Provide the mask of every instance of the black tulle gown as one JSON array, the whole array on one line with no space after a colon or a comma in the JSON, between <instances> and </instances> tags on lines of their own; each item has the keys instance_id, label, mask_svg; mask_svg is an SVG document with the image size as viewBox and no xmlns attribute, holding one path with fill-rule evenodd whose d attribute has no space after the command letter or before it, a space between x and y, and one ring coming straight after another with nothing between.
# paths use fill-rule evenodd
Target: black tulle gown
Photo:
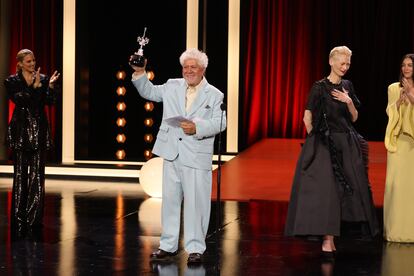
<instances>
[{"instance_id":1,"label":"black tulle gown","mask_svg":"<svg viewBox=\"0 0 414 276\"><path fill-rule=\"evenodd\" d=\"M311 111L313 130L307 137L304 144L297 164L292 187L285 230L285 234L289 236L324 235L340 235L341 221L362 222L368 225L369 233L374 237L379 231L375 208L373 202L367 171L367 160L365 144L361 136L357 133L352 125L351 116L345 103L337 101L330 95L330 91L335 88L340 90L344 87L353 101L355 106L359 107L359 101L356 96L351 82L344 80L336 86L326 78L315 83L310 92L306 109Z\"/></svg>"}]
</instances>

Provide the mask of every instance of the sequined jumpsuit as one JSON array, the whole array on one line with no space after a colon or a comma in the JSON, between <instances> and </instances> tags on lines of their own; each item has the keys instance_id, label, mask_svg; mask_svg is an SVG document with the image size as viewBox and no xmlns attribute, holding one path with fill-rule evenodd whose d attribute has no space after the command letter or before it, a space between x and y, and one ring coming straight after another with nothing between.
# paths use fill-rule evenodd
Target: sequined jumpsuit
<instances>
[{"instance_id":1,"label":"sequined jumpsuit","mask_svg":"<svg viewBox=\"0 0 414 276\"><path fill-rule=\"evenodd\" d=\"M45 105L53 104L54 98L54 92L48 87L49 81L49 77L41 74L40 79L42 86L35 89L32 84L28 86L21 73L9 76L4 82L10 100L14 101L15 107L11 120L8 126L6 141L8 146L13 151L14 174L13 178L12 201L12 214L11 227L19 232L24 232L28 229L33 229L42 225L44 203L45 159L45 153L51 147L52 143L49 127L45 111Z\"/></svg>"}]
</instances>

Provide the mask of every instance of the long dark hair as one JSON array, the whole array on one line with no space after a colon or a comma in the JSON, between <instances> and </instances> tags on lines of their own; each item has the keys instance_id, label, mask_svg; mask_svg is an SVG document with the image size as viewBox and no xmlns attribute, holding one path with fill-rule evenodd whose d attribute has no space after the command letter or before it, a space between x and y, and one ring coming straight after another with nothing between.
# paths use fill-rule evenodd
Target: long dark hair
<instances>
[{"instance_id":1,"label":"long dark hair","mask_svg":"<svg viewBox=\"0 0 414 276\"><path fill-rule=\"evenodd\" d=\"M409 54L404 55L401 61L400 66L400 75L399 79L400 83L400 87L404 86L402 84L402 82L403 76L402 69L401 69L403 61L407 58L410 58L413 63L414 66L414 54L411 53ZM413 81L413 76L411 78Z\"/></svg>"}]
</instances>

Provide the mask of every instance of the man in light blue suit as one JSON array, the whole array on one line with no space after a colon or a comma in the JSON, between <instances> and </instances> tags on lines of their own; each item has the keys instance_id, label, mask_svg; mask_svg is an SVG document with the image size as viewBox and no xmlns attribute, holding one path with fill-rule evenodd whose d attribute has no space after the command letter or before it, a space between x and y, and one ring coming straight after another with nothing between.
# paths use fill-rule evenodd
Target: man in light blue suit
<instances>
[{"instance_id":1,"label":"man in light blue suit","mask_svg":"<svg viewBox=\"0 0 414 276\"><path fill-rule=\"evenodd\" d=\"M155 102L163 102L163 117L153 150L154 154L164 158L162 193L162 232L159 249L151 254L151 258L157 260L169 258L177 255L180 229L181 202L184 198L184 249L189 254L188 263L192 264L201 263L206 246L205 240L209 224L211 201L212 177L212 159L215 135L226 128L225 112L221 110L224 96L218 89L208 83L204 75L208 63L208 59L206 54L196 49L187 49L179 58L182 68L183 78L175 79L170 79L162 85L154 85L148 79L145 73L145 67L130 66L135 70L132 76L132 82L142 97Z\"/></svg>"}]
</instances>

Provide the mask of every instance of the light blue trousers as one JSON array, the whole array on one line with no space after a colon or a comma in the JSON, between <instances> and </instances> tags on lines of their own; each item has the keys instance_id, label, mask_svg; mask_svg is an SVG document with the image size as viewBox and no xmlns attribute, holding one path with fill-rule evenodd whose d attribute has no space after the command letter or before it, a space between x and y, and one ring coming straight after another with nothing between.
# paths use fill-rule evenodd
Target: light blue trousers
<instances>
[{"instance_id":1,"label":"light blue trousers","mask_svg":"<svg viewBox=\"0 0 414 276\"><path fill-rule=\"evenodd\" d=\"M212 170L203 170L192 168L185 166L180 163L180 157L172 161L164 160L163 167L162 202L162 233L160 241L160 249L170 252L176 251L178 247L180 228L181 203L184 199L184 217L183 221L184 227L184 248L187 253L203 253L206 249L206 245L205 240L209 223L211 206Z\"/></svg>"}]
</instances>

